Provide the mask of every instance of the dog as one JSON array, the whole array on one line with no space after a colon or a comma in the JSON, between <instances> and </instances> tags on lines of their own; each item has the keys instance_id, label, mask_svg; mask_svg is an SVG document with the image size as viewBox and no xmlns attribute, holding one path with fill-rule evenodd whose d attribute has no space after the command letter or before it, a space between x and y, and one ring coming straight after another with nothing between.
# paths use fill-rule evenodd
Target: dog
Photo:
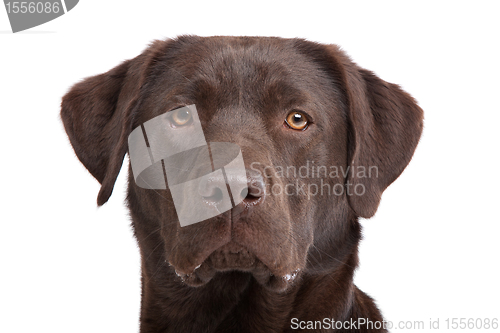
<instances>
[{"instance_id":1,"label":"dog","mask_svg":"<svg viewBox=\"0 0 500 333\"><path fill-rule=\"evenodd\" d=\"M98 207L107 202L128 150L128 137L134 129L162 114L195 104L206 141L234 143L241 149L247 179L236 181L246 189L237 207L197 223L181 227L170 188L154 190L137 186L129 163L127 203L141 256L142 294L139 332L290 332L300 330L320 332L386 332L382 315L372 299L353 284L353 276L358 263L358 245L362 236L359 218L370 218L375 214L383 192L403 171L412 157L423 130L423 112L414 99L397 85L389 83L357 65L339 47L304 40L273 37L213 37L181 36L174 39L153 42L139 55L102 74L87 78L73 86L61 101L61 119L77 157L101 185L97 200ZM208 205L217 204L217 193L227 185L223 180L211 179L211 192L202 196Z\"/></svg>"}]
</instances>

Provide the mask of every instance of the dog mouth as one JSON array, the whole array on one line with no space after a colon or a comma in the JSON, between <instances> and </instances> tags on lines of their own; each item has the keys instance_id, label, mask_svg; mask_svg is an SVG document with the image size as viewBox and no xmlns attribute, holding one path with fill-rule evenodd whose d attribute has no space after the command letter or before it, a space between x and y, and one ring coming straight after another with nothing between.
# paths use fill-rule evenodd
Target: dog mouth
<instances>
[{"instance_id":1,"label":"dog mouth","mask_svg":"<svg viewBox=\"0 0 500 333\"><path fill-rule=\"evenodd\" d=\"M231 241L226 244L213 251L210 255L189 274L176 272L177 276L181 279L182 282L190 286L197 287L207 284L216 275L236 271L252 275L258 283L269 289L277 291L284 291L293 284L300 272L299 268L285 274L281 274L274 272L267 266L253 253L243 246L233 241Z\"/></svg>"}]
</instances>

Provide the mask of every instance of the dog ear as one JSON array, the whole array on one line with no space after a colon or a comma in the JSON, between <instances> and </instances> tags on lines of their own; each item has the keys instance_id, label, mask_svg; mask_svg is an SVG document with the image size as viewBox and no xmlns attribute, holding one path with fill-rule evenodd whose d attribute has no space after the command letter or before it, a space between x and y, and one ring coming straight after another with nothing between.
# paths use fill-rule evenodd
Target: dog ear
<instances>
[{"instance_id":1,"label":"dog ear","mask_svg":"<svg viewBox=\"0 0 500 333\"><path fill-rule=\"evenodd\" d=\"M165 50L169 42L161 41L155 41L140 55L135 58L124 62L106 73L87 78L73 86L67 94L63 97L61 107L61 118L70 141L78 158L89 171L102 184L96 201L99 206L103 205L110 197L117 177L121 168L127 149L127 138L131 131L133 109L138 106L141 88L148 74L148 70Z\"/></svg>"},{"instance_id":2,"label":"dog ear","mask_svg":"<svg viewBox=\"0 0 500 333\"><path fill-rule=\"evenodd\" d=\"M423 128L423 112L414 99L397 85L386 82L379 78L373 73L358 66L336 45L327 45L297 40L296 45L301 52L311 57L340 84L346 99L348 126L348 159L347 164L349 172L346 182L349 204L356 214L361 217L368 218L374 215L379 205L382 193L403 171L411 159L421 135Z\"/></svg>"},{"instance_id":3,"label":"dog ear","mask_svg":"<svg viewBox=\"0 0 500 333\"><path fill-rule=\"evenodd\" d=\"M418 143L423 129L423 111L412 97L397 85L386 82L370 71L361 68L355 64L336 46L331 45L327 47L337 63L338 71L341 75L347 97L348 117L350 124L349 156L348 160L349 176L345 183L351 182L351 190L348 199L351 207L359 217L369 218L374 215L379 205L382 193L392 182L398 178L410 161Z\"/></svg>"}]
</instances>

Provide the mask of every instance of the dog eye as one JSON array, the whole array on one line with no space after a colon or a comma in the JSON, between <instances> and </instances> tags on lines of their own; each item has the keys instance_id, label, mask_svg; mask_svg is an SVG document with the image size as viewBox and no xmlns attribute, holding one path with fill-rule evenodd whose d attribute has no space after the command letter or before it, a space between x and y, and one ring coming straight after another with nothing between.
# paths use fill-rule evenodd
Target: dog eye
<instances>
[{"instance_id":1,"label":"dog eye","mask_svg":"<svg viewBox=\"0 0 500 333\"><path fill-rule=\"evenodd\" d=\"M304 130L308 127L309 122L305 114L301 112L297 111L293 111L288 114L285 121L287 125L291 128L295 130Z\"/></svg>"},{"instance_id":2,"label":"dog eye","mask_svg":"<svg viewBox=\"0 0 500 333\"><path fill-rule=\"evenodd\" d=\"M171 120L174 126L184 126L188 124L191 121L192 117L191 113L188 109L184 108L182 108L172 111Z\"/></svg>"}]
</instances>

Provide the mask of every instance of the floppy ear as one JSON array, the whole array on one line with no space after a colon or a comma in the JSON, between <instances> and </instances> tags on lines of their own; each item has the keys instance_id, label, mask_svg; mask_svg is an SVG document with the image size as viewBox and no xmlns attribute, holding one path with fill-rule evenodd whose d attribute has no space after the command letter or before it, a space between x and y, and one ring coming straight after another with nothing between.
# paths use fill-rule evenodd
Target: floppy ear
<instances>
[{"instance_id":1,"label":"floppy ear","mask_svg":"<svg viewBox=\"0 0 500 333\"><path fill-rule=\"evenodd\" d=\"M336 63L337 71L341 75L347 97L348 117L350 124L349 157L348 161L349 171L349 176L346 182L351 182L351 190L348 199L351 207L359 217L369 218L374 215L379 205L382 193L403 171L411 159L420 138L423 128L423 111L412 97L398 86L384 81L371 72L361 68L355 64L336 45L328 45L328 51Z\"/></svg>"},{"instance_id":2,"label":"floppy ear","mask_svg":"<svg viewBox=\"0 0 500 333\"><path fill-rule=\"evenodd\" d=\"M383 81L373 73L358 66L336 45L325 45L296 39L295 44L299 51L312 58L341 85L346 100L348 125L348 162L349 174L345 181L348 187L348 200L351 207L358 216L368 218L374 215L379 205L382 193L403 171L411 159L421 135L423 127L423 112L414 99L397 85Z\"/></svg>"},{"instance_id":3,"label":"floppy ear","mask_svg":"<svg viewBox=\"0 0 500 333\"><path fill-rule=\"evenodd\" d=\"M123 63L103 74L87 78L73 86L63 98L61 108L61 118L71 143L78 158L89 171L101 184L97 200L99 206L103 205L109 199L127 151L127 138L131 131L133 110L138 104L141 88L148 74L148 70L165 49L168 43L163 41L155 41L139 56Z\"/></svg>"}]
</instances>

